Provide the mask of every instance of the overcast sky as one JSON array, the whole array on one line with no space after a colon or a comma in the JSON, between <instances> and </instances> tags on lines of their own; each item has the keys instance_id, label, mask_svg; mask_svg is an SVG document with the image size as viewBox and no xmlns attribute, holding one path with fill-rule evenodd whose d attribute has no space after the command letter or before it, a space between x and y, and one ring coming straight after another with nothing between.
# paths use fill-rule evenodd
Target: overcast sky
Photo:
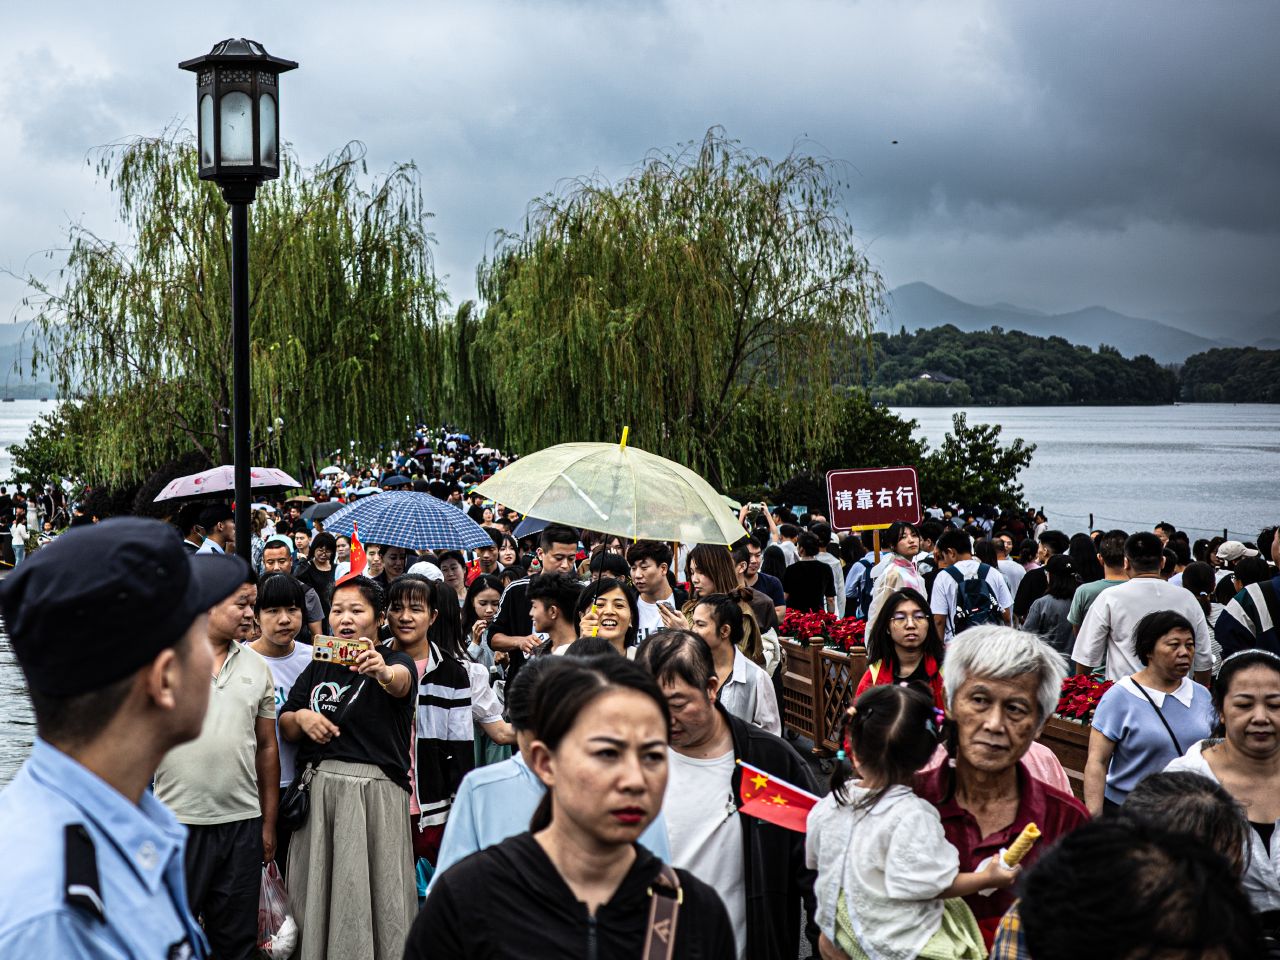
<instances>
[{"instance_id":1,"label":"overcast sky","mask_svg":"<svg viewBox=\"0 0 1280 960\"><path fill-rule=\"evenodd\" d=\"M194 78L175 66L228 36L247 36L302 65L282 80L282 132L309 165L352 138L366 142L372 171L409 158L419 163L437 242L436 263L454 302L474 294L474 271L496 228L519 227L527 202L568 177L596 172L621 179L649 149L696 139L716 123L752 150L779 157L799 141L849 164L848 215L890 287L920 279L974 303L1005 301L1054 312L1100 303L1138 316L1217 308L1263 313L1280 309L1280 116L1276 103L1280 4L1273 2L978 2L753 2L579 0L433 3L352 2L121 3L6 4L0 62L0 269L47 271L41 252L62 244L72 219L110 233L114 208L85 158L95 146L194 120ZM22 284L0 277L0 318L9 318L22 295Z\"/></svg>"}]
</instances>

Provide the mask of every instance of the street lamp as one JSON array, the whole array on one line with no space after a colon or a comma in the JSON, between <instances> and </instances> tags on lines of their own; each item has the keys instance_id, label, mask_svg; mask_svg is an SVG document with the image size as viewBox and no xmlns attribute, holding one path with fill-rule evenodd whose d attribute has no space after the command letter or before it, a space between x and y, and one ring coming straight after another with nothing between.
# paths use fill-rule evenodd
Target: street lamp
<instances>
[{"instance_id":1,"label":"street lamp","mask_svg":"<svg viewBox=\"0 0 1280 960\"><path fill-rule=\"evenodd\" d=\"M298 63L269 55L258 42L241 38L221 41L206 55L181 62L179 67L197 74L198 161L199 179L217 182L232 214L233 409L236 550L246 561L251 559L250 508L250 379L249 345L248 204L253 201L259 183L279 177L281 145L279 133L279 75L297 67Z\"/></svg>"}]
</instances>

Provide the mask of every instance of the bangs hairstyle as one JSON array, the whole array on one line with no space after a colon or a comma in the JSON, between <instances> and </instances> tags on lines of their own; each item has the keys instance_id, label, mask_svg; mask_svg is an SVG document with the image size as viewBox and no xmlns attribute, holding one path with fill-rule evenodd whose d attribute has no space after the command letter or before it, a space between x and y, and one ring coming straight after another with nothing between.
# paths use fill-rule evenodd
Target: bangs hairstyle
<instances>
[{"instance_id":1,"label":"bangs hairstyle","mask_svg":"<svg viewBox=\"0 0 1280 960\"><path fill-rule=\"evenodd\" d=\"M909 587L896 590L886 598L877 614L876 620L868 632L866 647L867 664L882 661L890 666L895 677L899 675L900 665L890 631L891 618L907 602L913 603L922 611L925 624L922 652L941 666L945 652L945 647L932 616L928 601L917 591Z\"/></svg>"},{"instance_id":2,"label":"bangs hairstyle","mask_svg":"<svg viewBox=\"0 0 1280 960\"><path fill-rule=\"evenodd\" d=\"M659 541L647 540L640 540L630 546L626 553L626 559L629 565L633 566L645 560L650 560L657 566L666 565L670 567L672 560L672 552L669 545Z\"/></svg>"},{"instance_id":3,"label":"bangs hairstyle","mask_svg":"<svg viewBox=\"0 0 1280 960\"><path fill-rule=\"evenodd\" d=\"M387 592L387 609L398 605L406 606L414 602L424 604L433 611L437 610L433 581L420 574L405 573L393 580Z\"/></svg>"},{"instance_id":4,"label":"bangs hairstyle","mask_svg":"<svg viewBox=\"0 0 1280 960\"><path fill-rule=\"evenodd\" d=\"M305 589L302 584L289 574L281 572L267 574L260 582L255 603L255 611L277 608L295 607L301 610L305 608Z\"/></svg>"},{"instance_id":5,"label":"bangs hairstyle","mask_svg":"<svg viewBox=\"0 0 1280 960\"><path fill-rule=\"evenodd\" d=\"M537 739L552 753L556 752L573 729L582 713L599 698L616 691L634 691L648 698L661 715L664 743L669 735L670 714L666 699L651 675L623 656L601 656L588 659L558 657L561 666L538 678L533 694L534 707L533 729L537 731ZM554 790L549 786L530 822L530 832L537 832L549 826L553 818Z\"/></svg>"},{"instance_id":6,"label":"bangs hairstyle","mask_svg":"<svg viewBox=\"0 0 1280 960\"><path fill-rule=\"evenodd\" d=\"M386 595L380 584L365 575L361 574L345 579L334 588L334 598L341 591L354 589L359 591L364 599L374 609L375 619L380 621L386 613Z\"/></svg>"},{"instance_id":7,"label":"bangs hairstyle","mask_svg":"<svg viewBox=\"0 0 1280 960\"><path fill-rule=\"evenodd\" d=\"M492 574L478 574L468 587L462 610L462 626L467 637L479 617L475 610L475 599L486 590L492 590L498 593L500 599L503 589L502 581L496 576Z\"/></svg>"},{"instance_id":8,"label":"bangs hairstyle","mask_svg":"<svg viewBox=\"0 0 1280 960\"><path fill-rule=\"evenodd\" d=\"M1195 633L1191 623L1181 614L1175 611L1166 610L1153 612L1143 616L1134 629L1134 651L1139 660L1144 666L1148 664L1152 653L1159 640L1170 632L1179 629L1187 631L1194 639Z\"/></svg>"},{"instance_id":9,"label":"bangs hairstyle","mask_svg":"<svg viewBox=\"0 0 1280 960\"><path fill-rule=\"evenodd\" d=\"M626 599L629 607L631 621L625 636L624 646L628 648L635 646L638 641L638 633L639 617L636 590L628 583L607 576L603 576L581 589L576 605L575 616L576 621L579 625L582 618L600 598L616 590L621 591Z\"/></svg>"},{"instance_id":10,"label":"bangs hairstyle","mask_svg":"<svg viewBox=\"0 0 1280 960\"><path fill-rule=\"evenodd\" d=\"M914 523L907 521L896 521L889 526L885 540L889 550L897 552L897 547L899 542L906 533L913 533L920 538L920 530Z\"/></svg>"},{"instance_id":11,"label":"bangs hairstyle","mask_svg":"<svg viewBox=\"0 0 1280 960\"><path fill-rule=\"evenodd\" d=\"M1054 710L1059 700L1062 683L1066 676L1066 667L1060 654L1045 642L1034 635L1011 627L987 625L972 628L957 635L947 649L944 689L948 713L952 713L955 695L969 678L984 678L1009 681L1031 673L1037 678L1036 702L1039 713L1037 730L1041 729Z\"/></svg>"}]
</instances>

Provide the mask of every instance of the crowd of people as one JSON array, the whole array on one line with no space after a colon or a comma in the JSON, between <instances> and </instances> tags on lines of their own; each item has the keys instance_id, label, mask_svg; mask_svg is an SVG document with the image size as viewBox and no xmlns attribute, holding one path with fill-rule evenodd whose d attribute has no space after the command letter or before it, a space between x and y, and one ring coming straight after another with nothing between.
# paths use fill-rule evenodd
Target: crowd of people
<instances>
[{"instance_id":1,"label":"crowd of people","mask_svg":"<svg viewBox=\"0 0 1280 960\"><path fill-rule=\"evenodd\" d=\"M282 872L298 957L795 957L1161 957L1262 956L1280 932L1280 845L1273 846L1280 782L1280 539L1270 527L1252 541L1193 541L1166 523L1148 531L1057 532L1042 517L947 511L872 536L836 535L824 516L748 503L740 542L726 546L636 541L553 523L518 537L519 516L472 489L507 460L462 434L421 430L390 462L357 471L338 464L318 476L313 501L399 486L426 490L466 511L491 534L492 546L462 554L371 543L358 552L297 501L260 505L250 564L237 558L231 507L198 501L164 522L120 517L67 532L28 558L0 585L0 606L33 703L39 740L20 774L0 795L0 859L13 867L0 885L0 956L250 957L264 944L257 911L264 863ZM793 611L866 619L866 670L844 712L829 784L819 787L808 745L784 728L784 617ZM1100 690L1077 799L1067 770L1037 738L1055 712L1069 674L1093 676ZM778 783L819 797L803 833L741 810L745 788ZM1029 824L1041 837L1017 866L1002 857Z\"/></svg>"}]
</instances>

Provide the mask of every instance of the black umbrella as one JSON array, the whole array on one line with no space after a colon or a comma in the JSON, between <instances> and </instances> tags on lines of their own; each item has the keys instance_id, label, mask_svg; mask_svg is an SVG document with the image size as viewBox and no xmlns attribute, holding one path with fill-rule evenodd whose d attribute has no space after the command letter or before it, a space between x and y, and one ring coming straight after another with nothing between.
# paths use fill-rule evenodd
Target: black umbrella
<instances>
[{"instance_id":1,"label":"black umbrella","mask_svg":"<svg viewBox=\"0 0 1280 960\"><path fill-rule=\"evenodd\" d=\"M407 485L412 483L411 478L401 475L393 475L385 479L382 483L383 489L391 489Z\"/></svg>"},{"instance_id":2,"label":"black umbrella","mask_svg":"<svg viewBox=\"0 0 1280 960\"><path fill-rule=\"evenodd\" d=\"M311 521L318 519L323 520L327 518L347 505L337 501L327 501L314 504L303 511L302 518Z\"/></svg>"}]
</instances>

